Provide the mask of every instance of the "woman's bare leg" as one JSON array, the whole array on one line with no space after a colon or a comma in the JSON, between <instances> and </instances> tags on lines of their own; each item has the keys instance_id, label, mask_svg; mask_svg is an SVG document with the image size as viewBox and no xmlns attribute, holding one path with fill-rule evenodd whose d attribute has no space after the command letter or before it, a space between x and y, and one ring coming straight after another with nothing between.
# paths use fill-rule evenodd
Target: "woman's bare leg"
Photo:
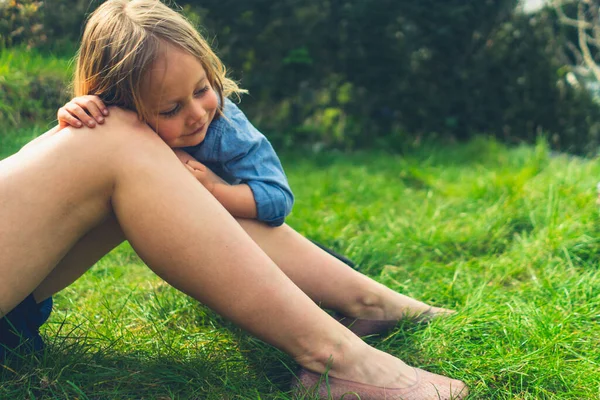
<instances>
[{"instance_id":1,"label":"woman's bare leg","mask_svg":"<svg viewBox=\"0 0 600 400\"><path fill-rule=\"evenodd\" d=\"M364 275L352 269L305 238L286 224L276 228L272 228L253 220L241 219L237 221L252 238L292 281L303 290L306 294L323 307L337 311L347 316L375 320L398 320L406 316L431 316L441 313L450 313L450 310L434 307L396 292Z\"/></svg>"},{"instance_id":2,"label":"woman's bare leg","mask_svg":"<svg viewBox=\"0 0 600 400\"><path fill-rule=\"evenodd\" d=\"M425 315L430 316L450 311L445 309L435 307L398 293L352 269L319 248L286 225L276 228L272 228L253 220L238 219L240 225L290 279L314 301L323 307L337 311L347 316L367 319L384 320L400 319L405 316ZM110 215L103 223L86 234L69 252L34 292L35 299L39 302L69 285L96 263L99 259L124 240L124 235L114 215Z\"/></svg>"},{"instance_id":3,"label":"woman's bare leg","mask_svg":"<svg viewBox=\"0 0 600 400\"><path fill-rule=\"evenodd\" d=\"M332 360L330 375L379 386L400 387L413 383L415 373L400 360L370 347L327 315L281 271L204 188L196 182L162 141L144 126L131 122L131 116L115 111L108 122L92 131L62 131L48 140L0 162L0 262L0 307L5 314L36 288L76 243L89 231L100 224L114 211L125 235L141 257L156 273L180 290L189 294L260 338L288 353L307 369L322 372Z\"/></svg>"},{"instance_id":4,"label":"woman's bare leg","mask_svg":"<svg viewBox=\"0 0 600 400\"><path fill-rule=\"evenodd\" d=\"M106 254L125 240L125 237L115 216L111 213L102 223L91 230L82 237L69 251L66 255L38 287L33 291L34 299L39 303L71 284L82 275Z\"/></svg>"},{"instance_id":5,"label":"woman's bare leg","mask_svg":"<svg viewBox=\"0 0 600 400\"><path fill-rule=\"evenodd\" d=\"M437 308L398 293L352 269L319 248L286 225L274 229L254 220L238 219L239 224L250 236L299 288L321 306L337 311L347 316L367 319L384 320L400 319L407 315L433 315L449 311L442 308ZM34 296L38 302L43 300L72 283L104 255L124 240L124 236L115 218L112 214L107 220L84 236L71 250L34 292Z\"/></svg>"}]
</instances>

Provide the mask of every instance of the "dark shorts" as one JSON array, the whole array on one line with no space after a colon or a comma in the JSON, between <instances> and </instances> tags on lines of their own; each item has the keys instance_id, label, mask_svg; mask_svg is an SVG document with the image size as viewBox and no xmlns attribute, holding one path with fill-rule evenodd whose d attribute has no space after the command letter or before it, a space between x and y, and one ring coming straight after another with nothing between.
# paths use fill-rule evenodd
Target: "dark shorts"
<instances>
[{"instance_id":1,"label":"dark shorts","mask_svg":"<svg viewBox=\"0 0 600 400\"><path fill-rule=\"evenodd\" d=\"M20 354L40 351L44 348L44 343L39 333L39 329L42 324L46 322L51 312L53 304L52 298L47 299L38 304L34 300L33 295L30 295L4 317L0 319L0 360L3 360L10 351L16 352Z\"/></svg>"}]
</instances>

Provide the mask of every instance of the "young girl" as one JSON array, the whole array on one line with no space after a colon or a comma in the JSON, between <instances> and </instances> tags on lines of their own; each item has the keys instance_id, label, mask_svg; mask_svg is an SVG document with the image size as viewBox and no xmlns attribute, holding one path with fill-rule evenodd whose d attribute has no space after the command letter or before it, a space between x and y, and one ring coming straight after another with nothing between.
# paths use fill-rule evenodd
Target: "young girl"
<instances>
[{"instance_id":1,"label":"young girl","mask_svg":"<svg viewBox=\"0 0 600 400\"><path fill-rule=\"evenodd\" d=\"M215 115L209 122L204 135L186 143L167 142L174 149L175 153L188 169L219 201L234 217L252 218L263 222L270 226L280 226L291 210L294 199L280 161L268 140L250 122L239 108L226 97L222 104L210 105L217 108ZM94 129L96 120L101 125L108 114L101 111L107 109L101 98L97 96L88 95L74 98L57 112L59 125L78 127L82 126L80 120L85 121L87 126ZM157 125L173 124L176 120L185 118L182 104L165 100L158 113L161 121ZM194 96L200 100L212 102L217 95L205 81L202 87L195 89ZM165 75L164 86L174 91L184 81L175 78L169 83L169 75ZM187 83L194 87L194 82Z\"/></svg>"},{"instance_id":2,"label":"young girl","mask_svg":"<svg viewBox=\"0 0 600 400\"><path fill-rule=\"evenodd\" d=\"M314 385L321 398L354 398L370 399L399 398L406 399L463 398L466 394L464 383L407 366L401 360L372 348L319 308L315 302L365 323L376 333L380 324L394 322L409 314L433 315L441 311L397 293L351 269L310 243L284 224L274 228L255 220L263 214L249 179L233 185L225 184L215 173L187 159L188 173L169 148L191 148L211 143L219 147L220 140L211 141L217 121L239 121L235 113L228 119L226 96L241 91L225 75L225 69L203 39L180 15L154 0L109 0L97 9L87 23L78 58L75 83L76 95L97 94L105 104L119 106L110 110L111 116L94 130L53 129L27 145L20 152L0 162L0 274L0 317L27 297L29 303L44 300L73 281L118 243L127 239L149 267L175 287L211 307L246 330L291 355L301 366L295 385L297 392ZM262 220L277 226L278 219L270 216ZM136 111L136 119L122 109ZM31 253L29 243L35 243L37 251ZM319 376L327 370L327 384ZM199 186L189 172L204 184Z\"/></svg>"}]
</instances>

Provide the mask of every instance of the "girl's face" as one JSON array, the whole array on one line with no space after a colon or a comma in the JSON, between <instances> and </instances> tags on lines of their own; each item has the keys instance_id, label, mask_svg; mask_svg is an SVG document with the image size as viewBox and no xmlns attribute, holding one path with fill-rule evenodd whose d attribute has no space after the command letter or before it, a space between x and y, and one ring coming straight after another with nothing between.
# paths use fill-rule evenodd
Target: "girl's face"
<instances>
[{"instance_id":1,"label":"girl's face","mask_svg":"<svg viewBox=\"0 0 600 400\"><path fill-rule=\"evenodd\" d=\"M217 96L209 82L202 64L193 56L175 46L167 45L161 56L157 59L145 78L141 94L143 103L149 108L151 117L147 122L170 147L175 148L199 145L204 139L208 128L215 115L218 105Z\"/></svg>"}]
</instances>

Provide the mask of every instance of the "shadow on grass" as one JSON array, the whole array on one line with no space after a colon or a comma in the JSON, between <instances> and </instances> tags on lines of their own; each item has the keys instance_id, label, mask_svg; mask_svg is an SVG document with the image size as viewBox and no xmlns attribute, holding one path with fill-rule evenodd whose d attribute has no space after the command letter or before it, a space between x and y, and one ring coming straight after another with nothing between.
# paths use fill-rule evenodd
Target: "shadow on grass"
<instances>
[{"instance_id":1,"label":"shadow on grass","mask_svg":"<svg viewBox=\"0 0 600 400\"><path fill-rule=\"evenodd\" d=\"M258 394L272 391L270 384L263 376L248 368L243 359L221 358L199 352L193 355L167 355L138 352L119 353L108 351L93 351L85 344L73 344L68 351L50 346L40 355L13 358L0 368L0 398L22 399L27 398L57 398L104 399L129 399L133 398L156 399L226 399L251 393Z\"/></svg>"}]
</instances>

